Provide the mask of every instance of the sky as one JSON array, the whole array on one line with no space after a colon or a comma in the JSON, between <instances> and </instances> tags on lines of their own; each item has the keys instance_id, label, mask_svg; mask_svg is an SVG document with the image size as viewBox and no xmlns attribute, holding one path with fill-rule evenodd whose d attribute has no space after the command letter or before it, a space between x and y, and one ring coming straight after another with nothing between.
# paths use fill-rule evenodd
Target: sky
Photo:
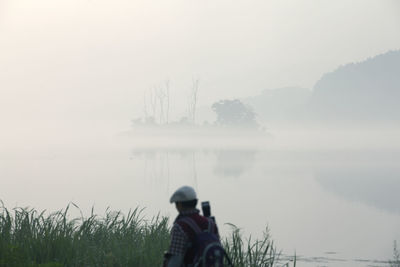
<instances>
[{"instance_id":1,"label":"sky","mask_svg":"<svg viewBox=\"0 0 400 267\"><path fill-rule=\"evenodd\" d=\"M75 127L80 122L118 122L129 126L129 120L143 114L143 95L152 88L161 86L168 79L171 85L171 113L184 114L193 78L200 81L198 97L199 105L207 105L219 99L251 96L259 94L262 90L290 86L297 86L311 89L322 75L346 63L363 61L368 58L391 50L400 49L400 2L393 0L340 0L336 1L316 0L289 1L245 0L109 0L0 0L0 119L10 135L18 132Z\"/></svg>"}]
</instances>

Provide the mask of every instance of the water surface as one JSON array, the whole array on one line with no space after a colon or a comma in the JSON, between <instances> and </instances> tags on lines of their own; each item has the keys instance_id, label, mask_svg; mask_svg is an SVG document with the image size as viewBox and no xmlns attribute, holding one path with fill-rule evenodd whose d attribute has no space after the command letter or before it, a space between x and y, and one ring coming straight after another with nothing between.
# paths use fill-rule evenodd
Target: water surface
<instances>
[{"instance_id":1,"label":"water surface","mask_svg":"<svg viewBox=\"0 0 400 267\"><path fill-rule=\"evenodd\" d=\"M244 234L260 237L267 226L277 246L287 255L297 255L303 266L385 266L385 261L391 258L394 239L400 240L400 164L400 150L396 147L331 147L309 148L305 147L247 146L234 147L218 146L160 147L122 141L117 138L101 145L21 149L11 150L0 155L1 198L7 207L28 206L51 211L63 208L70 202L74 202L88 215L92 205L99 214L107 208L126 211L137 206L145 207L143 214L149 218L159 213L173 217L177 214L173 205L168 203L169 197L176 188L184 184L192 185L198 192L200 200L209 200L223 234L228 234L231 228L225 223L232 223L243 229ZM79 211L72 211L72 215L78 215Z\"/></svg>"}]
</instances>

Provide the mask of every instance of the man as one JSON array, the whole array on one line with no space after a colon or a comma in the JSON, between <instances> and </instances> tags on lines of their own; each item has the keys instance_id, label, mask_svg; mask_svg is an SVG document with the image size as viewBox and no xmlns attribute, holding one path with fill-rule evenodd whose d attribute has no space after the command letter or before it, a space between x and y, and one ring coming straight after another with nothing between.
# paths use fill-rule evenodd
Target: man
<instances>
[{"instance_id":1,"label":"man","mask_svg":"<svg viewBox=\"0 0 400 267\"><path fill-rule=\"evenodd\" d=\"M183 186L175 191L170 199L170 203L175 203L177 209L179 214L175 220L171 230L171 243L167 254L168 260L165 266L170 267L192 266L196 253L193 246L193 242L196 234L193 228L198 228L203 231L211 228L211 231L219 238L218 230L216 224L210 219L199 214L199 210L195 208L198 202L195 190L191 187L187 186ZM194 225L189 225L188 221L196 223Z\"/></svg>"}]
</instances>

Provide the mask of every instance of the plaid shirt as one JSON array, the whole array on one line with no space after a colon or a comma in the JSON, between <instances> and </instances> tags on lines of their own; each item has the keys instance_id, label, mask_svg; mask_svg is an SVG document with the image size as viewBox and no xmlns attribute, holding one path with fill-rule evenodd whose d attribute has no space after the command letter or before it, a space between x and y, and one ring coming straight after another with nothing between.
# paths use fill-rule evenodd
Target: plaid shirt
<instances>
[{"instance_id":1,"label":"plaid shirt","mask_svg":"<svg viewBox=\"0 0 400 267\"><path fill-rule=\"evenodd\" d=\"M174 223L171 230L171 240L170 247L168 252L171 254L176 255L184 255L190 243L190 241L188 237L180 225L175 222ZM191 210L180 212L180 215L189 215L197 213L200 211L196 209L192 209L194 210Z\"/></svg>"}]
</instances>

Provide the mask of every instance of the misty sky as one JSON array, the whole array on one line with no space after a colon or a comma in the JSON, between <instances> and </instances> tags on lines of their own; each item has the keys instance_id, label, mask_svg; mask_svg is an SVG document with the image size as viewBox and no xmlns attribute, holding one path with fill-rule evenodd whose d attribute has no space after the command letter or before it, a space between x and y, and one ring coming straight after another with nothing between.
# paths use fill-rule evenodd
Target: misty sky
<instances>
[{"instance_id":1,"label":"misty sky","mask_svg":"<svg viewBox=\"0 0 400 267\"><path fill-rule=\"evenodd\" d=\"M400 2L387 0L296 1L240 0L117 0L113 1L97 0L0 0L0 118L4 128L24 131L21 126L34 128L38 125L53 125L58 121L72 125L79 120L126 120L128 125L131 118L142 114L143 92L169 79L171 83L173 112L179 113L185 108L188 91L193 77L200 79L199 100L201 105L211 103L217 99L256 95L264 89L291 86L311 88L323 73L333 70L341 64L360 61L384 52L400 48Z\"/></svg>"}]
</instances>

